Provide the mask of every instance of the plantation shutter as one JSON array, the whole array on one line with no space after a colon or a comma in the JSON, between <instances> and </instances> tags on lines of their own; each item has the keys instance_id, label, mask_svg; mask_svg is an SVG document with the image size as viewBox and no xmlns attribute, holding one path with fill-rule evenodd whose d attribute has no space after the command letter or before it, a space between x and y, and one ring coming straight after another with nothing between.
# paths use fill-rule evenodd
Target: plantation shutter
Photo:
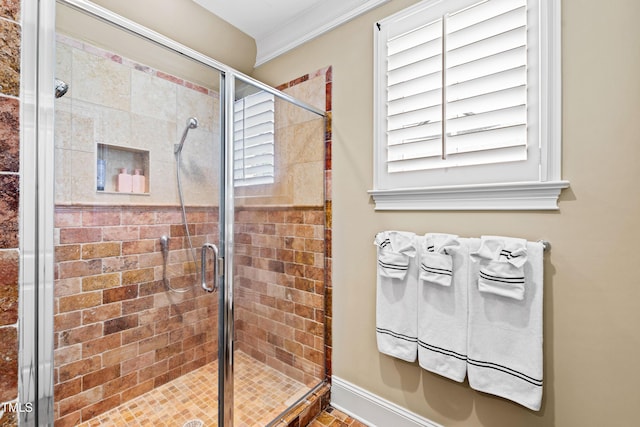
<instances>
[{"instance_id":1,"label":"plantation shutter","mask_svg":"<svg viewBox=\"0 0 640 427\"><path fill-rule=\"evenodd\" d=\"M387 42L386 104L387 110L387 171L391 173L527 160L527 0L484 0L466 8L448 13L433 21L407 28L407 21L389 30ZM409 22L414 23L420 17L413 17Z\"/></svg>"},{"instance_id":2,"label":"plantation shutter","mask_svg":"<svg viewBox=\"0 0 640 427\"><path fill-rule=\"evenodd\" d=\"M266 184L274 182L274 95L262 91L237 100L234 105L234 181L236 185L247 185Z\"/></svg>"},{"instance_id":3,"label":"plantation shutter","mask_svg":"<svg viewBox=\"0 0 640 427\"><path fill-rule=\"evenodd\" d=\"M442 20L439 20L401 34L389 38L387 45L387 116L388 171L393 172L428 168L428 164L442 155L442 142Z\"/></svg>"}]
</instances>

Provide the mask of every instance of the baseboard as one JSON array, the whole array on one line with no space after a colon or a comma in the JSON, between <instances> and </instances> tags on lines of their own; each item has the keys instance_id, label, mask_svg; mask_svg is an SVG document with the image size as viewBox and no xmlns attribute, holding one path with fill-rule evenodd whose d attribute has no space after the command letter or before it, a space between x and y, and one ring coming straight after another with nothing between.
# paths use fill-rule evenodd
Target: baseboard
<instances>
[{"instance_id":1,"label":"baseboard","mask_svg":"<svg viewBox=\"0 0 640 427\"><path fill-rule=\"evenodd\" d=\"M390 426L399 427L442 427L442 426L365 390L336 376L332 376L331 397L331 405L337 409L347 414L371 427L386 427Z\"/></svg>"}]
</instances>

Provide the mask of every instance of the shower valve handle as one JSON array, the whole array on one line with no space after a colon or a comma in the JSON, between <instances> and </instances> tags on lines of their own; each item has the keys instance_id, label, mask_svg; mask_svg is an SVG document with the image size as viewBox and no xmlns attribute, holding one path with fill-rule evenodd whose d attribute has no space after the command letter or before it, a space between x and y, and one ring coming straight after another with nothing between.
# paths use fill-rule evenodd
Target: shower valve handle
<instances>
[{"instance_id":1,"label":"shower valve handle","mask_svg":"<svg viewBox=\"0 0 640 427\"><path fill-rule=\"evenodd\" d=\"M206 243L202 246L201 257L201 276L202 280L201 285L204 290L208 292L215 292L218 288L218 275L219 253L218 249L216 245L211 243ZM207 286L206 279L206 257L207 249L211 249L214 255L213 270L213 283L211 287Z\"/></svg>"}]
</instances>

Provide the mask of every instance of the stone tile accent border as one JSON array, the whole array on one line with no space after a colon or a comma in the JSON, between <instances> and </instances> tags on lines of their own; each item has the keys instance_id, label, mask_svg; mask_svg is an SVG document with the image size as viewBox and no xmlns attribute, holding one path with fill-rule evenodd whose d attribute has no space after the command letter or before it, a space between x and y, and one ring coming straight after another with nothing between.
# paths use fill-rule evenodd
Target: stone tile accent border
<instances>
[{"instance_id":1,"label":"stone tile accent border","mask_svg":"<svg viewBox=\"0 0 640 427\"><path fill-rule=\"evenodd\" d=\"M0 171L5 172L18 172L20 159L19 157L20 141L20 118L19 114L20 104L19 100L7 97L0 96Z\"/></svg>"},{"instance_id":2,"label":"stone tile accent border","mask_svg":"<svg viewBox=\"0 0 640 427\"><path fill-rule=\"evenodd\" d=\"M20 68L21 38L21 0L3 0L0 4L0 343L0 422L1 426L17 426L18 420L17 413L5 410L5 404L18 402L18 364L19 344L18 321L19 287L19 261L20 257L18 227L20 191L19 158L20 142L20 86L21 72Z\"/></svg>"},{"instance_id":3,"label":"stone tile accent border","mask_svg":"<svg viewBox=\"0 0 640 427\"><path fill-rule=\"evenodd\" d=\"M0 19L0 63L3 67L0 67L0 93L16 97L20 97L20 69L21 47L21 26L19 22L12 21L4 19Z\"/></svg>"}]
</instances>

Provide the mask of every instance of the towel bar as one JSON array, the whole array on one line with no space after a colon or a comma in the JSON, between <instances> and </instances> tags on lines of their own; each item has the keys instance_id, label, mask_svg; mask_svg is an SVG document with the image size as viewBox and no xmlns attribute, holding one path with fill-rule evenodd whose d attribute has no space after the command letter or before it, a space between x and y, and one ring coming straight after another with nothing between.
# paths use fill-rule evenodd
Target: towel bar
<instances>
[{"instance_id":1,"label":"towel bar","mask_svg":"<svg viewBox=\"0 0 640 427\"><path fill-rule=\"evenodd\" d=\"M542 239L537 241L543 245L543 251L549 251L551 248L551 244L549 241L543 240ZM376 235L377 237L377 234ZM375 236L374 237L375 239Z\"/></svg>"}]
</instances>

